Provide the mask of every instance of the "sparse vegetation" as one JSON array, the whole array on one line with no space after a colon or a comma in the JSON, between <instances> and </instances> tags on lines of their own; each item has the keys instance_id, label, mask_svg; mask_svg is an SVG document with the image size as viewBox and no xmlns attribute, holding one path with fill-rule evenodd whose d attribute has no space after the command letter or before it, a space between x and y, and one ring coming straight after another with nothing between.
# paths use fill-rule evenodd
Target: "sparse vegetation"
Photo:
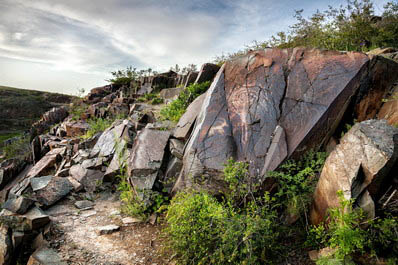
<instances>
[{"instance_id":1,"label":"sparse vegetation","mask_svg":"<svg viewBox=\"0 0 398 265\"><path fill-rule=\"evenodd\" d=\"M24 158L30 155L30 144L29 137L25 136L21 136L16 140L14 141L10 144L4 146L1 151L2 155L4 155L5 159L16 158Z\"/></svg>"},{"instance_id":2,"label":"sparse vegetation","mask_svg":"<svg viewBox=\"0 0 398 265\"><path fill-rule=\"evenodd\" d=\"M379 47L398 47L398 3L394 1L388 2L384 7L383 13L380 17L375 15L375 10L374 5L371 0L348 0L346 5L342 5L337 8L331 6L326 10L322 12L318 10L308 18L303 17L303 10L297 10L294 16L298 22L289 27L288 31L283 31L279 32L266 41L255 41L243 50L230 54L223 54L215 58L216 63L221 64L227 60L234 57L245 53L249 50L254 50L269 47L288 48L301 46L333 50L354 51L367 51Z\"/></svg>"},{"instance_id":3,"label":"sparse vegetation","mask_svg":"<svg viewBox=\"0 0 398 265\"><path fill-rule=\"evenodd\" d=\"M210 85L209 81L198 84L193 84L189 86L179 94L178 98L167 105L160 111L160 113L163 119L172 121L177 122L185 112L189 105L196 98L202 94L208 89Z\"/></svg>"}]
</instances>

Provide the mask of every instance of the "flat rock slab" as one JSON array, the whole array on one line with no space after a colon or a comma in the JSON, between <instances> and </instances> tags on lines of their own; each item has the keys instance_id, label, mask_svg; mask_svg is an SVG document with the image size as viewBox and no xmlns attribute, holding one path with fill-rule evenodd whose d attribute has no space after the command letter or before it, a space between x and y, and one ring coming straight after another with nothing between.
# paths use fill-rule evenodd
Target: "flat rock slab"
<instances>
[{"instance_id":1,"label":"flat rock slab","mask_svg":"<svg viewBox=\"0 0 398 265\"><path fill-rule=\"evenodd\" d=\"M32 254L28 261L27 265L67 265L67 263L62 261L61 259L55 251L51 249L45 247L37 250Z\"/></svg>"},{"instance_id":2,"label":"flat rock slab","mask_svg":"<svg viewBox=\"0 0 398 265\"><path fill-rule=\"evenodd\" d=\"M131 181L134 187L139 190L152 189L162 163L165 151L170 135L170 131L162 131L145 128L137 134L137 137L132 150L128 164L128 173Z\"/></svg>"},{"instance_id":3,"label":"flat rock slab","mask_svg":"<svg viewBox=\"0 0 398 265\"><path fill-rule=\"evenodd\" d=\"M99 235L111 234L117 231L119 231L120 227L116 225L109 225L105 226L99 227L97 229L98 236Z\"/></svg>"},{"instance_id":4,"label":"flat rock slab","mask_svg":"<svg viewBox=\"0 0 398 265\"><path fill-rule=\"evenodd\" d=\"M75 205L76 208L81 209L86 209L93 208L94 204L93 202L86 200L82 200L84 201L76 201L74 205Z\"/></svg>"},{"instance_id":5,"label":"flat rock slab","mask_svg":"<svg viewBox=\"0 0 398 265\"><path fill-rule=\"evenodd\" d=\"M67 178L57 177L52 177L52 178L45 187L42 188L36 191L35 190L36 198L42 205L48 206L52 205L67 195L71 191L74 189L73 185L71 184Z\"/></svg>"},{"instance_id":6,"label":"flat rock slab","mask_svg":"<svg viewBox=\"0 0 398 265\"><path fill-rule=\"evenodd\" d=\"M54 176L48 175L50 176L45 176L33 178L30 181L31 186L33 191L36 191L45 188Z\"/></svg>"},{"instance_id":7,"label":"flat rock slab","mask_svg":"<svg viewBox=\"0 0 398 265\"><path fill-rule=\"evenodd\" d=\"M314 194L314 203L311 212L311 219L312 223L317 224L324 220L330 207L335 207L339 206L339 200L337 195L337 191L341 190L346 199L353 199L368 213L369 217L373 217L375 208L374 201L377 201L392 179L390 171L396 162L398 155L398 129L391 126L384 120L369 120L354 125L349 132L345 134L340 143L329 156L326 161Z\"/></svg>"}]
</instances>

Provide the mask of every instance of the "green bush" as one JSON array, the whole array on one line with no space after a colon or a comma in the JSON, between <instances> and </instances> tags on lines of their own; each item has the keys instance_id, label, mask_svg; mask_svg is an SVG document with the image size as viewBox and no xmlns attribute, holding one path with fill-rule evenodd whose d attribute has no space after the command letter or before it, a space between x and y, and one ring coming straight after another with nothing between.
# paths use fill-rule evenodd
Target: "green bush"
<instances>
[{"instance_id":1,"label":"green bush","mask_svg":"<svg viewBox=\"0 0 398 265\"><path fill-rule=\"evenodd\" d=\"M275 260L279 249L277 242L279 235L275 228L278 223L277 214L272 205L270 196L266 193L262 196L245 196L255 191L256 184L251 184L247 177L247 163L229 160L224 170L226 182L230 185L230 192L226 194L223 200L219 201L214 197L205 192L186 192L177 194L169 206L166 218L167 225L164 230L168 243L165 248L176 253L179 264L268 264Z\"/></svg>"},{"instance_id":2,"label":"green bush","mask_svg":"<svg viewBox=\"0 0 398 265\"><path fill-rule=\"evenodd\" d=\"M196 98L205 92L206 92L210 85L210 81L209 81L198 84L193 84L189 86L179 94L178 98L167 105L161 109L160 113L163 119L172 121L177 122L185 112L189 105Z\"/></svg>"},{"instance_id":3,"label":"green bush","mask_svg":"<svg viewBox=\"0 0 398 265\"><path fill-rule=\"evenodd\" d=\"M114 77L105 81L107 81L115 85L130 85L130 82L140 77L140 73L138 72L136 68L132 68L132 66L130 66L125 69L126 70L119 70L111 72L111 75Z\"/></svg>"},{"instance_id":4,"label":"green bush","mask_svg":"<svg viewBox=\"0 0 398 265\"><path fill-rule=\"evenodd\" d=\"M268 177L273 178L278 184L278 190L275 195L278 199L278 201L282 203L287 210L288 214L299 216L306 212L311 201L312 196L317 180L316 176L320 173L326 159L326 153L309 151L299 160L289 160L283 163L278 169L278 171L267 172Z\"/></svg>"}]
</instances>

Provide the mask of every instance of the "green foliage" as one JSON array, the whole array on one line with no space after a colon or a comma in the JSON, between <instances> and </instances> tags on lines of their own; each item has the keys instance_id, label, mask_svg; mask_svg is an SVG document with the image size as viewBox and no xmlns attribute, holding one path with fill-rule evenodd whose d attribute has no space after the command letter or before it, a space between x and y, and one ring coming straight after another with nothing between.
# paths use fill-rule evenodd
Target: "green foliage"
<instances>
[{"instance_id":1,"label":"green foliage","mask_svg":"<svg viewBox=\"0 0 398 265\"><path fill-rule=\"evenodd\" d=\"M177 122L180 118L185 112L189 105L196 98L205 92L206 92L210 85L209 81L198 84L193 84L189 86L179 94L178 98L172 102L161 109L160 113L163 119L172 121Z\"/></svg>"},{"instance_id":2,"label":"green foliage","mask_svg":"<svg viewBox=\"0 0 398 265\"><path fill-rule=\"evenodd\" d=\"M338 191L337 194L339 198L340 204L338 207L329 209L330 216L329 222L327 226L323 223L316 227L314 227L310 230L311 238L315 238L320 242L319 246L324 247L326 246L337 250L331 257L325 258L319 261L319 264L329 264L325 262L329 259L344 262L348 256L354 253L362 253L364 250L366 239L366 232L360 228L360 224L364 217L364 215L361 209L353 209L353 200L347 200L345 199L342 191Z\"/></svg>"},{"instance_id":3,"label":"green foliage","mask_svg":"<svg viewBox=\"0 0 398 265\"><path fill-rule=\"evenodd\" d=\"M149 94L145 94L137 99L138 102L149 102L153 105L162 104L164 99L160 98L158 93L147 93Z\"/></svg>"},{"instance_id":4,"label":"green foliage","mask_svg":"<svg viewBox=\"0 0 398 265\"><path fill-rule=\"evenodd\" d=\"M18 140L14 141L10 144L3 147L1 151L4 156L5 159L18 158L22 158L22 159L26 157L30 154L30 144L29 137L23 136L21 136Z\"/></svg>"},{"instance_id":5,"label":"green foliage","mask_svg":"<svg viewBox=\"0 0 398 265\"><path fill-rule=\"evenodd\" d=\"M229 184L230 190L221 202L214 197L205 192L190 192L180 193L171 201L166 218L167 226L164 231L168 242L166 248L176 253L178 261L183 264L270 264L279 250L277 242L279 235L275 228L278 223L277 214L272 205L268 192L262 196L254 196L256 184L251 184L248 178L248 164L243 162L234 162L231 158L227 163L224 170L225 181Z\"/></svg>"},{"instance_id":6,"label":"green foliage","mask_svg":"<svg viewBox=\"0 0 398 265\"><path fill-rule=\"evenodd\" d=\"M88 130L85 135L82 136L83 139L87 139L92 137L99 132L103 132L104 131L111 126L114 121L114 119L94 118L87 120L87 122L89 125L90 126Z\"/></svg>"},{"instance_id":7,"label":"green foliage","mask_svg":"<svg viewBox=\"0 0 398 265\"><path fill-rule=\"evenodd\" d=\"M398 217L390 216L385 218L381 218L374 220L370 223L370 227L368 229L368 236L369 248L373 250L377 254L383 254L389 256L393 256L398 257Z\"/></svg>"},{"instance_id":8,"label":"green foliage","mask_svg":"<svg viewBox=\"0 0 398 265\"><path fill-rule=\"evenodd\" d=\"M240 55L246 53L250 50L262 49L268 47L289 48L302 46L332 50L353 51L361 51L365 52L371 49L379 47L398 47L398 3L394 1L389 2L385 5L380 20L375 14L375 9L371 0L348 0L345 6L341 5L337 8L331 6L326 10L322 12L318 10L308 18L303 17L303 9L297 10L294 16L297 22L289 27L289 30L285 32L279 32L266 41L255 41L244 49L235 53L220 56L216 57L215 62L221 64L225 61Z\"/></svg>"},{"instance_id":9,"label":"green foliage","mask_svg":"<svg viewBox=\"0 0 398 265\"><path fill-rule=\"evenodd\" d=\"M71 119L76 121L81 119L82 114L83 114L87 111L89 106L81 101L77 102L77 100L69 110L70 113L72 117L73 118Z\"/></svg>"},{"instance_id":10,"label":"green foliage","mask_svg":"<svg viewBox=\"0 0 398 265\"><path fill-rule=\"evenodd\" d=\"M115 85L129 85L131 81L136 80L140 75L136 68L132 68L132 66L128 66L125 70L119 70L111 72L113 78L112 78L108 80L107 81Z\"/></svg>"},{"instance_id":11,"label":"green foliage","mask_svg":"<svg viewBox=\"0 0 398 265\"><path fill-rule=\"evenodd\" d=\"M279 167L278 171L267 172L268 177L270 177L276 180L278 184L278 190L275 195L278 199L285 207L287 210L288 214L300 216L301 214L306 212L311 201L311 197L315 187L316 181L316 175L320 173L326 158L326 153L309 151L299 160L289 160L285 162Z\"/></svg>"}]
</instances>

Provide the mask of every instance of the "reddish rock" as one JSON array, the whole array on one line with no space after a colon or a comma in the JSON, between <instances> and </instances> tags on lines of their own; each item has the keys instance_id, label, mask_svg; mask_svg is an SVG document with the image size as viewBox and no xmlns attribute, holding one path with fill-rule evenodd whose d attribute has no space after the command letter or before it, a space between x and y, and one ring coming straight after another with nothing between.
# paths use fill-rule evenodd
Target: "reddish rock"
<instances>
[{"instance_id":1,"label":"reddish rock","mask_svg":"<svg viewBox=\"0 0 398 265\"><path fill-rule=\"evenodd\" d=\"M136 139L127 164L129 179L133 186L138 190L152 189L153 186L158 176L159 171L162 164L167 143L170 136L170 132L150 129L146 128L138 132Z\"/></svg>"},{"instance_id":2,"label":"reddish rock","mask_svg":"<svg viewBox=\"0 0 398 265\"><path fill-rule=\"evenodd\" d=\"M106 112L106 108L108 105L107 103L103 102L98 102L100 103L93 104L88 107L88 112L92 118L93 117L101 118L105 117Z\"/></svg>"},{"instance_id":3,"label":"reddish rock","mask_svg":"<svg viewBox=\"0 0 398 265\"><path fill-rule=\"evenodd\" d=\"M337 191L342 190L346 199L353 199L368 213L370 218L374 216L375 205L374 202L378 200L390 183L394 174L390 175L390 171L396 162L398 155L398 129L388 125L385 120L370 120L354 125L350 131L344 135L339 144L327 159L324 166L314 194L314 202L311 214L311 223L317 224L324 220L330 207L335 207L339 206Z\"/></svg>"},{"instance_id":4,"label":"reddish rock","mask_svg":"<svg viewBox=\"0 0 398 265\"><path fill-rule=\"evenodd\" d=\"M63 124L64 128L66 131L68 137L75 137L83 135L87 132L89 128L89 124L87 122L83 121L68 121Z\"/></svg>"},{"instance_id":5,"label":"reddish rock","mask_svg":"<svg viewBox=\"0 0 398 265\"><path fill-rule=\"evenodd\" d=\"M398 101L397 99L395 100L391 100L383 104L378 114L378 118L381 119L387 120L390 125L394 125L397 126L398 124Z\"/></svg>"},{"instance_id":6,"label":"reddish rock","mask_svg":"<svg viewBox=\"0 0 398 265\"><path fill-rule=\"evenodd\" d=\"M237 160L250 162L249 170L252 176L256 176L278 166L286 158L299 155L309 149L316 148L326 143L337 126L355 94L363 83L367 83L369 91L372 87L372 80L378 80L376 72L371 79L367 79L369 71L369 59L365 54L353 52L345 53L334 51L323 51L315 49L296 48L292 49L268 49L252 52L227 62L219 71L208 91L190 139L185 148L183 171L174 190L195 184L195 179L204 176L209 176L207 183L202 184L217 191L218 178L227 159L231 157Z\"/></svg>"}]
</instances>

